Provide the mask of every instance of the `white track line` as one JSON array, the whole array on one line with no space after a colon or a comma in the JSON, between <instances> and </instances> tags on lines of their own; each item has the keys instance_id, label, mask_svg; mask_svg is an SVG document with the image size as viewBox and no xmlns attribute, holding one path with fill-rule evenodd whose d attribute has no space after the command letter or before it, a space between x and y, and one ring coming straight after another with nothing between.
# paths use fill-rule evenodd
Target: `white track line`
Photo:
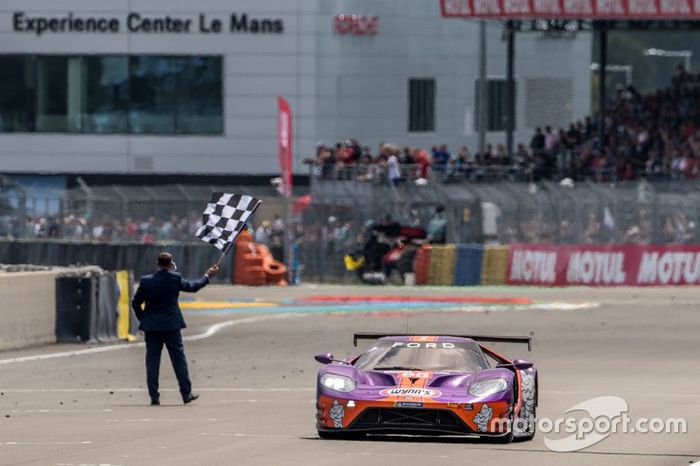
<instances>
[{"instance_id":1,"label":"white track line","mask_svg":"<svg viewBox=\"0 0 700 466\"><path fill-rule=\"evenodd\" d=\"M594 302L575 303L553 302L528 305L502 306L458 306L440 309L449 312L492 312L538 310L553 311L571 311L595 308L601 304ZM104 346L72 351L48 353L0 360L0 365L60 358L107 352L132 348L145 347L145 342L138 342ZM202 333L183 337L184 341L196 341L208 338L225 328L244 324L298 317L318 316L316 313L284 313L282 314L267 314L245 318L225 321L214 324Z\"/></svg>"},{"instance_id":2,"label":"white track line","mask_svg":"<svg viewBox=\"0 0 700 466\"><path fill-rule=\"evenodd\" d=\"M145 342L140 342L136 343L128 343L90 348L86 349L62 352L49 353L6 359L0 360L0 365L60 358L107 352L132 348L145 347ZM198 334L184 337L183 340L188 341L195 341L205 339L211 337L224 328L245 324L271 320L278 320L302 316L302 314L281 314L263 315L221 322L210 326L205 332Z\"/></svg>"}]
</instances>

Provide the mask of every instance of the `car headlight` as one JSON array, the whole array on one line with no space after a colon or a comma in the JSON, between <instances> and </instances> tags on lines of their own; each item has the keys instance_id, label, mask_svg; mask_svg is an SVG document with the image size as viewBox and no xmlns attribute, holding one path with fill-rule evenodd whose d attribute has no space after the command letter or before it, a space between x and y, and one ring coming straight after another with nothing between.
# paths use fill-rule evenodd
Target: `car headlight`
<instances>
[{"instance_id":1,"label":"car headlight","mask_svg":"<svg viewBox=\"0 0 700 466\"><path fill-rule=\"evenodd\" d=\"M495 379L489 379L480 381L475 383L471 385L469 389L469 393L474 396L481 397L490 395L501 392L507 389L508 385L506 379L502 378L497 378Z\"/></svg>"},{"instance_id":2,"label":"car headlight","mask_svg":"<svg viewBox=\"0 0 700 466\"><path fill-rule=\"evenodd\" d=\"M356 389L357 383L352 379L348 377L340 375L329 373L324 373L320 379L320 383L324 386L330 389L342 392L350 392Z\"/></svg>"}]
</instances>

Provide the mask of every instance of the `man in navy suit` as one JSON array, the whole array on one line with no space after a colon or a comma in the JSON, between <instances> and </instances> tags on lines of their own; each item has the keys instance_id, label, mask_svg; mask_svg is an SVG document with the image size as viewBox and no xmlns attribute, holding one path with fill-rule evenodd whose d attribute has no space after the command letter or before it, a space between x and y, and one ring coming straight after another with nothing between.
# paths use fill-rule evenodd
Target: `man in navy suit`
<instances>
[{"instance_id":1,"label":"man in navy suit","mask_svg":"<svg viewBox=\"0 0 700 466\"><path fill-rule=\"evenodd\" d=\"M132 300L132 307L140 323L139 329L145 333L147 383L152 405L160 405L160 396L158 388L160 362L163 345L167 348L178 382L183 401L186 404L199 398L192 391L181 332L186 325L179 306L178 301L180 291L189 292L196 292L208 284L210 278L220 270L217 265L212 266L201 278L191 281L184 279L176 270L176 265L170 253L164 252L158 256L157 262L159 269L156 273L141 276L139 287ZM141 307L145 302L145 309Z\"/></svg>"}]
</instances>

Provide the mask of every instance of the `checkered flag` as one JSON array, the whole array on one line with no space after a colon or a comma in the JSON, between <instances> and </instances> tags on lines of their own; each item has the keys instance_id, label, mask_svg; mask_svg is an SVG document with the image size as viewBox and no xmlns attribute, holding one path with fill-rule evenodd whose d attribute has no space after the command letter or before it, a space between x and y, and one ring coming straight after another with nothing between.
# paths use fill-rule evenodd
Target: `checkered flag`
<instances>
[{"instance_id":1,"label":"checkered flag","mask_svg":"<svg viewBox=\"0 0 700 466\"><path fill-rule=\"evenodd\" d=\"M225 254L233 243L250 216L262 202L254 197L245 195L214 192L203 214L202 225L196 232L197 237L215 246Z\"/></svg>"}]
</instances>

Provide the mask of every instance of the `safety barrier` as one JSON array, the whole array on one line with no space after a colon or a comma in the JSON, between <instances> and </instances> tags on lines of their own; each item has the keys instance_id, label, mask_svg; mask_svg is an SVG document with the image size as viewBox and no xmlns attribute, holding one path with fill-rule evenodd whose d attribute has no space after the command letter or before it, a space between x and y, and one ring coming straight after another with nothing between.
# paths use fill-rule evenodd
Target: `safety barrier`
<instances>
[{"instance_id":1,"label":"safety barrier","mask_svg":"<svg viewBox=\"0 0 700 466\"><path fill-rule=\"evenodd\" d=\"M445 245L443 246L433 246L430 260L428 276L428 284L433 285L452 285L454 280L455 269L456 249L455 245Z\"/></svg>"},{"instance_id":2,"label":"safety barrier","mask_svg":"<svg viewBox=\"0 0 700 466\"><path fill-rule=\"evenodd\" d=\"M497 245L460 244L462 245L424 246L417 251L414 265L416 285L447 285L462 286L485 285L591 286L647 286L700 285L700 244L638 245L582 245L513 244L509 246Z\"/></svg>"},{"instance_id":3,"label":"safety barrier","mask_svg":"<svg viewBox=\"0 0 700 466\"><path fill-rule=\"evenodd\" d=\"M415 285L467 286L474 285L503 285L506 281L506 272L508 265L508 246L485 246L481 244L450 244L446 245L431 245L423 246L418 250L413 267L416 275Z\"/></svg>"},{"instance_id":4,"label":"safety barrier","mask_svg":"<svg viewBox=\"0 0 700 466\"><path fill-rule=\"evenodd\" d=\"M117 324L117 337L121 340L135 341L137 332L138 324L131 306L132 293L134 288L133 283L133 274L127 270L120 270L115 273L116 282L119 292L119 296L117 306L118 311Z\"/></svg>"},{"instance_id":5,"label":"safety barrier","mask_svg":"<svg viewBox=\"0 0 700 466\"><path fill-rule=\"evenodd\" d=\"M574 286L683 286L700 284L700 244L640 245L622 245L614 244L602 246L581 244L577 245L541 245L515 244L510 247L508 274L508 283L515 285Z\"/></svg>"},{"instance_id":6,"label":"safety barrier","mask_svg":"<svg viewBox=\"0 0 700 466\"><path fill-rule=\"evenodd\" d=\"M250 235L245 230L237 239L235 245L234 272L232 276L232 282L235 284L241 284L251 286L274 285L287 285L287 268L283 263L275 260L267 246L254 243Z\"/></svg>"},{"instance_id":7,"label":"safety barrier","mask_svg":"<svg viewBox=\"0 0 700 466\"><path fill-rule=\"evenodd\" d=\"M57 276L56 283L56 338L59 343L64 342L69 343L93 341L103 342L117 340L117 316L118 290L114 274L106 273L70 273Z\"/></svg>"},{"instance_id":8,"label":"safety barrier","mask_svg":"<svg viewBox=\"0 0 700 466\"><path fill-rule=\"evenodd\" d=\"M509 246L486 246L484 249L481 276L481 285L501 285L506 283L506 274L507 270Z\"/></svg>"},{"instance_id":9,"label":"safety barrier","mask_svg":"<svg viewBox=\"0 0 700 466\"><path fill-rule=\"evenodd\" d=\"M131 290L118 288L116 274L103 271L95 267L9 272L0 272L0 294L3 298L3 304L0 308L0 350L15 349L34 345L52 343L59 341L104 341L116 339L120 322L128 336L131 325L129 314L121 318L117 312L117 304L123 294L128 302Z\"/></svg>"},{"instance_id":10,"label":"safety barrier","mask_svg":"<svg viewBox=\"0 0 700 466\"><path fill-rule=\"evenodd\" d=\"M415 283L417 285L427 285L429 282L429 274L430 270L432 246L428 245L419 248L416 254L414 261Z\"/></svg>"},{"instance_id":11,"label":"safety barrier","mask_svg":"<svg viewBox=\"0 0 700 466\"><path fill-rule=\"evenodd\" d=\"M459 245L431 245L421 247L417 252L414 264L415 278L416 285L467 286L486 285L500 285L506 283L509 246L496 246L476 244L461 244Z\"/></svg>"},{"instance_id":12,"label":"safety barrier","mask_svg":"<svg viewBox=\"0 0 700 466\"><path fill-rule=\"evenodd\" d=\"M475 245L467 244L465 245L457 245L457 252L454 273L453 285L458 286L481 285L481 273L483 257L483 249L482 245Z\"/></svg>"}]
</instances>

